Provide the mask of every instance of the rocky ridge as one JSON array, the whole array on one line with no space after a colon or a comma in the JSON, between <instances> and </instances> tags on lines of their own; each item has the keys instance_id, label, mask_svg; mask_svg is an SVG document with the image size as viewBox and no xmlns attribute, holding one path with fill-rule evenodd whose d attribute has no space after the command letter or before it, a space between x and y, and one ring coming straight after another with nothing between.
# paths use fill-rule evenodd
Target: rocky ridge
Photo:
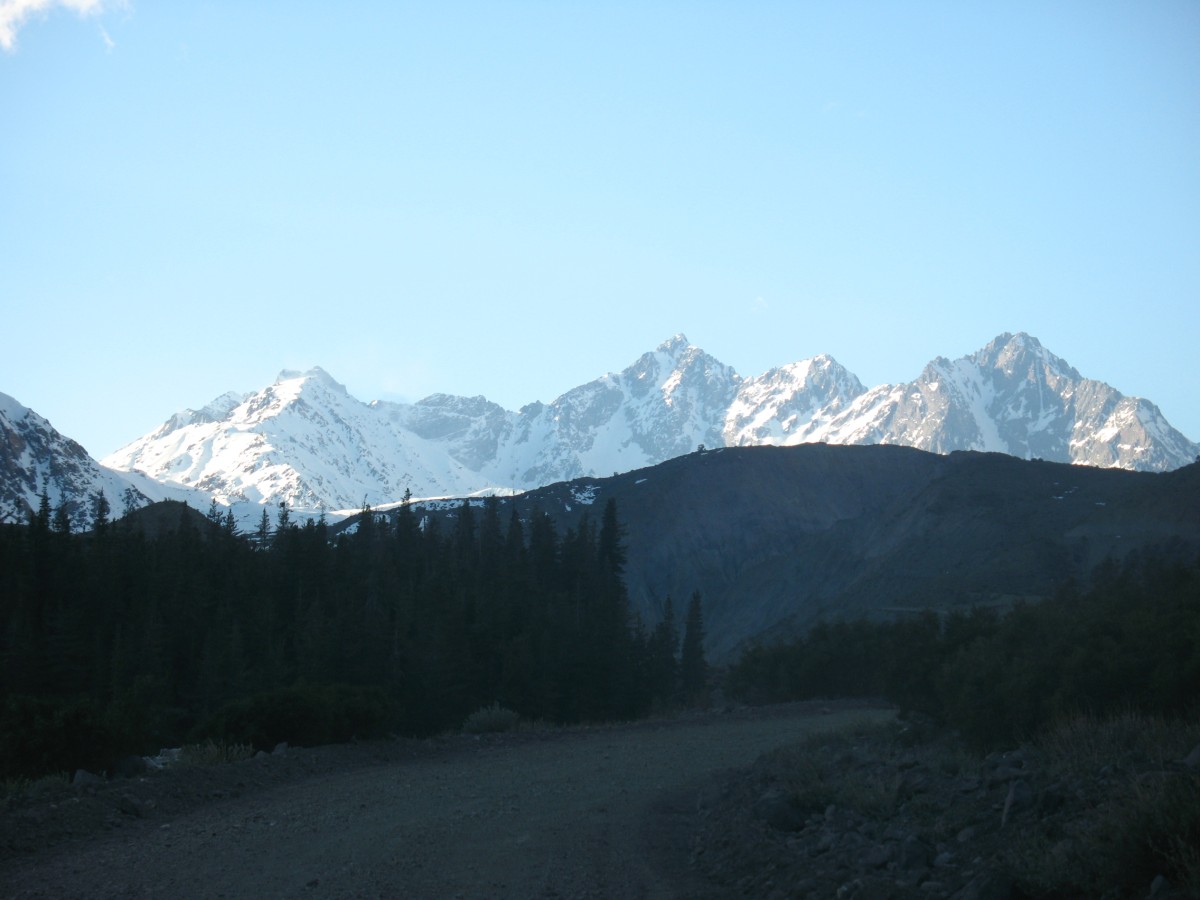
<instances>
[{"instance_id":1,"label":"rocky ridge","mask_svg":"<svg viewBox=\"0 0 1200 900\"><path fill-rule=\"evenodd\" d=\"M1200 448L1171 427L1152 403L1086 378L1027 334L1003 334L974 354L956 360L934 359L914 381L868 388L830 356L819 356L747 378L677 335L623 369L567 391L550 404L532 403L513 413L484 398L435 394L413 404L357 401L323 370L282 373L275 384L249 395L226 394L199 410L176 414L159 429L105 458L104 464L183 487L203 489L223 503L288 503L297 509L353 509L398 501L407 489L417 496L461 496L481 491L526 490L558 481L632 471L706 447L802 444L898 444L941 453L970 450L1142 471L1166 471L1192 462Z\"/></svg>"},{"instance_id":2,"label":"rocky ridge","mask_svg":"<svg viewBox=\"0 0 1200 900\"><path fill-rule=\"evenodd\" d=\"M63 506L71 521L78 524L91 520L90 500L99 492L104 494L114 512L120 511L126 491L132 491L131 498L138 504L148 502L144 476L116 472L98 464L79 443L62 435L43 417L4 394L0 394L0 521L27 521L29 515L38 508L41 494L44 490L52 508Z\"/></svg>"}]
</instances>

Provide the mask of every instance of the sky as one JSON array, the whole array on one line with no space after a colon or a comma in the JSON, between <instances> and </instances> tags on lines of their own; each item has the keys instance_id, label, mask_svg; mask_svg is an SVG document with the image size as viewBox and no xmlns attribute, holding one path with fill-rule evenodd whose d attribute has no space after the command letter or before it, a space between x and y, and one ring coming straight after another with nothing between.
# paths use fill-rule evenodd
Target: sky
<instances>
[{"instance_id":1,"label":"sky","mask_svg":"<svg viewBox=\"0 0 1200 900\"><path fill-rule=\"evenodd\" d=\"M745 376L827 352L869 385L913 380L931 358L969 355L1003 332L1027 331L1085 375L1155 402L1185 436L1200 440L1197 346L1200 335L1200 2L704 2L313 2L0 0L0 388L100 457L225 392L261 390L283 370L322 366L357 398L414 401L431 393L479 394L512 410L623 368L677 332Z\"/></svg>"}]
</instances>

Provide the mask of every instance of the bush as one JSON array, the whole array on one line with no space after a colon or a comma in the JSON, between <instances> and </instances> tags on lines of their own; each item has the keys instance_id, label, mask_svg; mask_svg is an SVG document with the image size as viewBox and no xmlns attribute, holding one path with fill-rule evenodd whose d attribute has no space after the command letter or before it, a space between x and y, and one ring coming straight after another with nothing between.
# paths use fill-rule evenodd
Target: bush
<instances>
[{"instance_id":1,"label":"bush","mask_svg":"<svg viewBox=\"0 0 1200 900\"><path fill-rule=\"evenodd\" d=\"M731 694L756 703L836 696L882 696L904 709L926 713L957 729L975 749L988 750L1028 739L1056 720L1081 712L1104 715L1132 709L1150 715L1177 716L1195 712L1200 694L1200 562L1187 565L1134 559L1120 575L1101 580L1086 593L1065 589L1054 598L1035 605L1018 605L1002 616L987 610L950 613L940 621L931 612L911 620L822 623L789 645L749 648L731 671L727 682Z\"/></svg>"},{"instance_id":2,"label":"bush","mask_svg":"<svg viewBox=\"0 0 1200 900\"><path fill-rule=\"evenodd\" d=\"M269 750L281 742L310 746L385 736L392 728L396 719L394 704L382 688L333 685L314 687L302 685L256 695L225 705L193 732L196 741L207 739L226 744L246 744L258 749Z\"/></svg>"},{"instance_id":3,"label":"bush","mask_svg":"<svg viewBox=\"0 0 1200 900\"><path fill-rule=\"evenodd\" d=\"M202 743L189 744L182 747L179 756L179 762L184 765L197 766L215 766L250 758L254 753L254 748L248 744L231 744L223 742L215 742L210 739Z\"/></svg>"},{"instance_id":4,"label":"bush","mask_svg":"<svg viewBox=\"0 0 1200 900\"><path fill-rule=\"evenodd\" d=\"M1092 779L1099 770L1113 772L1102 799L1072 832L1069 842L1036 837L1021 844L1011 858L1014 872L1030 896L1139 896L1159 873L1183 896L1200 896L1200 774L1171 765L1172 761L1186 754L1200 739L1200 722L1172 721L1130 713L1107 718L1083 716L1064 721L1045 733L1037 744L1051 770L1069 776Z\"/></svg>"},{"instance_id":5,"label":"bush","mask_svg":"<svg viewBox=\"0 0 1200 900\"><path fill-rule=\"evenodd\" d=\"M9 696L0 707L0 778L7 779L42 776L50 773L71 772L81 768L96 771L104 770L127 749L113 733L103 712L91 700Z\"/></svg>"},{"instance_id":6,"label":"bush","mask_svg":"<svg viewBox=\"0 0 1200 900\"><path fill-rule=\"evenodd\" d=\"M520 718L517 713L494 702L490 705L475 711L466 719L463 725L463 731L472 734L506 732L514 729L517 725Z\"/></svg>"}]
</instances>

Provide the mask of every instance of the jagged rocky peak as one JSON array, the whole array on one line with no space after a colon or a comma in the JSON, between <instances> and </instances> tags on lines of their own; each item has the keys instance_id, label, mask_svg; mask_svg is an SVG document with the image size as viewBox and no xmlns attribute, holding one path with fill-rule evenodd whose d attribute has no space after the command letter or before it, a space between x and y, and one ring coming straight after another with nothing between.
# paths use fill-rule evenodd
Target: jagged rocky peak
<instances>
[{"instance_id":1,"label":"jagged rocky peak","mask_svg":"<svg viewBox=\"0 0 1200 900\"><path fill-rule=\"evenodd\" d=\"M332 377L328 372L317 365L305 371L291 370L282 370L276 380L274 385L282 385L288 382L297 382L300 389L311 383L343 394L347 394L345 386Z\"/></svg>"},{"instance_id":2,"label":"jagged rocky peak","mask_svg":"<svg viewBox=\"0 0 1200 900\"><path fill-rule=\"evenodd\" d=\"M689 350L697 349L692 346L684 333L679 332L661 343L656 349L659 352L663 352L676 359L685 352Z\"/></svg>"},{"instance_id":3,"label":"jagged rocky peak","mask_svg":"<svg viewBox=\"0 0 1200 900\"><path fill-rule=\"evenodd\" d=\"M40 494L44 489L52 505L66 508L75 530L87 526L91 498L99 491L105 495L112 509L119 509L123 494L129 491L138 504L146 501L145 496L119 474L99 466L79 443L57 431L49 421L7 394L0 393L0 521L23 521L37 505Z\"/></svg>"},{"instance_id":4,"label":"jagged rocky peak","mask_svg":"<svg viewBox=\"0 0 1200 900\"><path fill-rule=\"evenodd\" d=\"M10 421L15 421L25 417L30 410L21 404L14 398L7 394L0 392L0 416L2 416Z\"/></svg>"},{"instance_id":5,"label":"jagged rocky peak","mask_svg":"<svg viewBox=\"0 0 1200 900\"><path fill-rule=\"evenodd\" d=\"M442 393L435 393L416 402L415 407L424 410L436 410L443 413L470 416L477 416L504 411L502 407L481 395L477 395L469 397Z\"/></svg>"},{"instance_id":6,"label":"jagged rocky peak","mask_svg":"<svg viewBox=\"0 0 1200 900\"><path fill-rule=\"evenodd\" d=\"M684 334L678 333L660 345L653 354L646 354L622 374L627 376L632 375L639 380L655 380L666 399L682 388L700 388L711 394L714 390L722 394L727 393L730 387L742 380L734 370L700 348L690 343Z\"/></svg>"},{"instance_id":7,"label":"jagged rocky peak","mask_svg":"<svg viewBox=\"0 0 1200 900\"><path fill-rule=\"evenodd\" d=\"M791 444L823 439L817 432L834 416L841 412L866 390L857 377L826 353L814 357L771 369L756 377L743 380L725 417L723 436L725 445Z\"/></svg>"},{"instance_id":8,"label":"jagged rocky peak","mask_svg":"<svg viewBox=\"0 0 1200 900\"><path fill-rule=\"evenodd\" d=\"M797 367L796 374L802 376L803 385L818 393L831 399L848 400L865 392L866 388L857 377L828 354L820 354L812 358L794 365Z\"/></svg>"},{"instance_id":9,"label":"jagged rocky peak","mask_svg":"<svg viewBox=\"0 0 1200 900\"><path fill-rule=\"evenodd\" d=\"M726 368L702 349L691 344L683 333L678 333L661 343L652 351L643 354L620 374L640 380L644 380L657 376L666 377L672 372L697 366L716 366Z\"/></svg>"},{"instance_id":10,"label":"jagged rocky peak","mask_svg":"<svg viewBox=\"0 0 1200 900\"><path fill-rule=\"evenodd\" d=\"M994 370L1008 377L1034 378L1039 373L1077 381L1082 380L1081 374L1065 361L1045 348L1037 338L1023 332L1015 334L1003 333L970 358L982 368Z\"/></svg>"},{"instance_id":11,"label":"jagged rocky peak","mask_svg":"<svg viewBox=\"0 0 1200 900\"><path fill-rule=\"evenodd\" d=\"M199 409L186 409L174 414L164 422L153 435L157 437L164 437L179 429L192 425L219 422L227 420L233 411L251 395L230 391L221 395Z\"/></svg>"},{"instance_id":12,"label":"jagged rocky peak","mask_svg":"<svg viewBox=\"0 0 1200 900\"><path fill-rule=\"evenodd\" d=\"M526 489L583 475L605 475L657 463L704 446L892 443L945 453L960 449L987 450L1060 461L1160 470L1188 464L1200 449L1169 426L1151 403L1129 400L1104 383L1087 380L1028 333L1003 333L977 352L952 360L939 356L913 381L868 388L826 353L775 368L746 379L678 333L620 370L566 391L550 404L532 403L513 413L481 396L431 395L416 403L358 402L322 368L283 372L276 383L251 395L228 394L184 418L193 427L147 436L104 462L172 483L204 486L223 496L276 498L273 493L284 490L314 498L333 510L367 496L380 503L396 500L407 486L418 496L457 494L492 488Z\"/></svg>"}]
</instances>

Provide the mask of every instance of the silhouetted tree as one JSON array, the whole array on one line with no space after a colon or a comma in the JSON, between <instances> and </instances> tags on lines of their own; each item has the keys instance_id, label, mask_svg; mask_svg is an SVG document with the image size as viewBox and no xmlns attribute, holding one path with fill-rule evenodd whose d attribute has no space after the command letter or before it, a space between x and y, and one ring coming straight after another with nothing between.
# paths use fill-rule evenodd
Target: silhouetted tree
<instances>
[{"instance_id":1,"label":"silhouetted tree","mask_svg":"<svg viewBox=\"0 0 1200 900\"><path fill-rule=\"evenodd\" d=\"M97 489L92 499L92 530L98 534L103 532L107 527L111 510L111 506L107 498L101 489Z\"/></svg>"}]
</instances>

